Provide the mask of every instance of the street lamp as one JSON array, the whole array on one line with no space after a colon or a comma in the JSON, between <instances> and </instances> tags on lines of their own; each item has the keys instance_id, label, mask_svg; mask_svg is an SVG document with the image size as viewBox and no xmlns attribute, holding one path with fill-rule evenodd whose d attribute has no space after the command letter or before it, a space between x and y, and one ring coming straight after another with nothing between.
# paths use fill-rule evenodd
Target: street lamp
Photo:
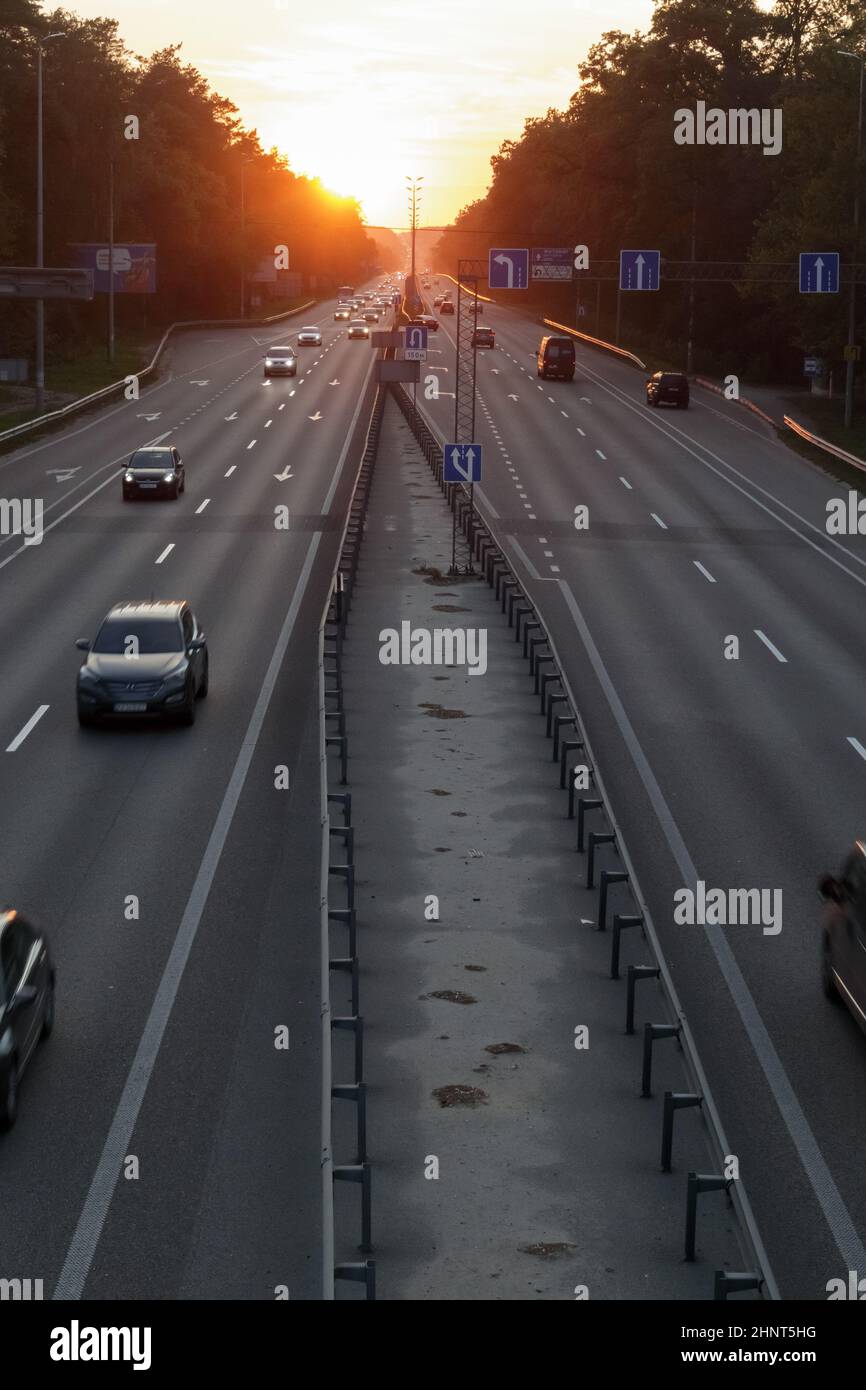
<instances>
[{"instance_id":1,"label":"street lamp","mask_svg":"<svg viewBox=\"0 0 866 1390\"><path fill-rule=\"evenodd\" d=\"M241 165L240 193L241 229L241 269L240 292L240 315L241 319L245 318L245 303L246 299L245 290L245 169L247 165L255 162L255 157L251 156L242 160Z\"/></svg>"},{"instance_id":2,"label":"street lamp","mask_svg":"<svg viewBox=\"0 0 866 1390\"><path fill-rule=\"evenodd\" d=\"M44 267L44 205L43 182L43 48L46 43L65 36L65 31L56 31L37 39L37 205L36 228L36 264L39 269ZM36 302L36 393L35 397L36 415L40 415L43 409L45 381L44 372L44 300L40 297Z\"/></svg>"},{"instance_id":3,"label":"street lamp","mask_svg":"<svg viewBox=\"0 0 866 1390\"><path fill-rule=\"evenodd\" d=\"M866 52L855 53L837 50L840 55L852 58L858 62L860 70L855 169L855 186L854 197L852 263L849 299L848 346L846 369L845 405L844 420L845 428L851 428L853 418L854 358L856 327L856 266L859 247L860 187L861 170L860 163L862 147L864 91L864 63L866 59Z\"/></svg>"}]
</instances>

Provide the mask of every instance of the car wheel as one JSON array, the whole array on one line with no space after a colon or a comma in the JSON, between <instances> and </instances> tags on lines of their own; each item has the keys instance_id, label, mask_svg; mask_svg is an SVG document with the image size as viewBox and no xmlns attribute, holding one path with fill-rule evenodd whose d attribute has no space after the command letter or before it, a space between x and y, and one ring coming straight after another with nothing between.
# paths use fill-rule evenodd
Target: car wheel
<instances>
[{"instance_id":1,"label":"car wheel","mask_svg":"<svg viewBox=\"0 0 866 1390\"><path fill-rule=\"evenodd\" d=\"M209 661L206 656L204 664L204 668L201 683L198 692L198 698L206 698L209 687Z\"/></svg>"},{"instance_id":2,"label":"car wheel","mask_svg":"<svg viewBox=\"0 0 866 1390\"><path fill-rule=\"evenodd\" d=\"M832 972L829 939L825 931L822 940L821 963L821 976L823 992L828 999L837 1004L841 1001Z\"/></svg>"},{"instance_id":3,"label":"car wheel","mask_svg":"<svg viewBox=\"0 0 866 1390\"><path fill-rule=\"evenodd\" d=\"M9 1131L15 1123L18 1111L18 1070L16 1060L13 1056L9 1061L3 1091L0 1097L0 1131Z\"/></svg>"},{"instance_id":4,"label":"car wheel","mask_svg":"<svg viewBox=\"0 0 866 1390\"><path fill-rule=\"evenodd\" d=\"M52 976L49 981L43 1017L41 1037L46 1040L51 1034L53 1030L55 1014L55 994L54 977Z\"/></svg>"},{"instance_id":5,"label":"car wheel","mask_svg":"<svg viewBox=\"0 0 866 1390\"><path fill-rule=\"evenodd\" d=\"M196 711L194 685L190 682L186 700L179 712L179 719L180 723L186 726L191 726L195 723Z\"/></svg>"}]
</instances>

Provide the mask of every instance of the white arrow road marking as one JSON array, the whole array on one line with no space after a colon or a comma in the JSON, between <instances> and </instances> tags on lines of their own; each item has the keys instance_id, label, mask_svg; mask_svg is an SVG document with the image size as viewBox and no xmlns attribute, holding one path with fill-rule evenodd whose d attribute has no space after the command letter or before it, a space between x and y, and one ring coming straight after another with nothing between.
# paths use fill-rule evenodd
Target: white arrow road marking
<instances>
[{"instance_id":1,"label":"white arrow road marking","mask_svg":"<svg viewBox=\"0 0 866 1390\"><path fill-rule=\"evenodd\" d=\"M499 374L499 369L493 368L491 368L492 375L493 374Z\"/></svg>"},{"instance_id":2,"label":"white arrow road marking","mask_svg":"<svg viewBox=\"0 0 866 1390\"><path fill-rule=\"evenodd\" d=\"M579 398L583 402L590 404L592 403L590 399L590 398L583 396Z\"/></svg>"},{"instance_id":3,"label":"white arrow road marking","mask_svg":"<svg viewBox=\"0 0 866 1390\"><path fill-rule=\"evenodd\" d=\"M282 482L288 480L294 476L292 472L291 467L287 465L281 474L273 475L275 479Z\"/></svg>"},{"instance_id":4,"label":"white arrow road marking","mask_svg":"<svg viewBox=\"0 0 866 1390\"><path fill-rule=\"evenodd\" d=\"M317 421L323 418L320 411L317 411L315 415L307 416L312 421Z\"/></svg>"},{"instance_id":5,"label":"white arrow road marking","mask_svg":"<svg viewBox=\"0 0 866 1390\"><path fill-rule=\"evenodd\" d=\"M238 416L238 412L236 411L230 415L224 418L226 422L234 421Z\"/></svg>"},{"instance_id":6,"label":"white arrow road marking","mask_svg":"<svg viewBox=\"0 0 866 1390\"><path fill-rule=\"evenodd\" d=\"M151 413L138 413L136 418L143 418L151 422L159 418L160 418L162 412L155 412Z\"/></svg>"},{"instance_id":7,"label":"white arrow road marking","mask_svg":"<svg viewBox=\"0 0 866 1390\"><path fill-rule=\"evenodd\" d=\"M156 564L162 564L167 557L175 547L175 543L170 543L155 561Z\"/></svg>"},{"instance_id":8,"label":"white arrow road marking","mask_svg":"<svg viewBox=\"0 0 866 1390\"><path fill-rule=\"evenodd\" d=\"M517 395L515 394L509 394L508 399L515 401L519 399Z\"/></svg>"},{"instance_id":9,"label":"white arrow road marking","mask_svg":"<svg viewBox=\"0 0 866 1390\"><path fill-rule=\"evenodd\" d=\"M340 384L339 379L335 379L328 384L331 386L335 386Z\"/></svg>"},{"instance_id":10,"label":"white arrow road marking","mask_svg":"<svg viewBox=\"0 0 866 1390\"><path fill-rule=\"evenodd\" d=\"M208 506L211 499L207 498L203 500L203 501L196 510L195 514L199 514L203 512L206 507Z\"/></svg>"},{"instance_id":11,"label":"white arrow road marking","mask_svg":"<svg viewBox=\"0 0 866 1390\"><path fill-rule=\"evenodd\" d=\"M204 386L209 384L209 379L199 380L201 379L192 379L189 384Z\"/></svg>"},{"instance_id":12,"label":"white arrow road marking","mask_svg":"<svg viewBox=\"0 0 866 1390\"><path fill-rule=\"evenodd\" d=\"M43 704L38 707L36 711L6 749L6 752L15 752L49 708L49 705Z\"/></svg>"},{"instance_id":13,"label":"white arrow road marking","mask_svg":"<svg viewBox=\"0 0 866 1390\"><path fill-rule=\"evenodd\" d=\"M80 466L76 466L69 468L55 468L47 470L48 475L56 475L56 479L57 483L66 481L73 477L80 470Z\"/></svg>"},{"instance_id":14,"label":"white arrow road marking","mask_svg":"<svg viewBox=\"0 0 866 1390\"><path fill-rule=\"evenodd\" d=\"M755 629L754 632L773 654L779 662L787 664L787 660L779 650L761 630Z\"/></svg>"}]
</instances>

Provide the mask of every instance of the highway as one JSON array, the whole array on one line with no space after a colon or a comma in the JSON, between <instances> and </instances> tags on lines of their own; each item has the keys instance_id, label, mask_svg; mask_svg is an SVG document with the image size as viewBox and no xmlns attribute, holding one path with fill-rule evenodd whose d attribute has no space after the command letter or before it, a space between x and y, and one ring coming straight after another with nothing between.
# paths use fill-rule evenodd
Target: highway
<instances>
[{"instance_id":1,"label":"highway","mask_svg":"<svg viewBox=\"0 0 866 1390\"><path fill-rule=\"evenodd\" d=\"M824 1299L826 1281L865 1267L866 1199L860 1165L866 1126L857 1098L866 1082L866 1047L851 1018L824 998L820 987L817 877L835 870L863 825L866 731L860 614L866 575L864 539L830 539L824 527L826 500L847 490L797 457L743 409L695 388L689 413L645 406L643 372L581 346L574 383L539 380L533 354L545 329L519 310L485 304L482 321L496 329L496 349L478 351L476 439L484 446L484 478L476 492L545 616L566 669L694 1032L784 1297ZM778 934L751 924L709 927L674 923L674 892L699 878L709 887L782 890L783 918ZM445 317L424 370L450 369L439 377L443 392L454 392L456 318ZM453 438L453 395L422 402L442 442ZM575 530L574 508L589 506L589 529ZM739 660L725 659L725 641L739 637Z\"/></svg>"},{"instance_id":2,"label":"highway","mask_svg":"<svg viewBox=\"0 0 866 1390\"><path fill-rule=\"evenodd\" d=\"M0 880L4 902L19 905L47 929L57 965L57 1028L23 1077L19 1122L0 1145L2 1275L45 1280L46 1297L274 1299L277 1287L293 1298L316 1298L320 1290L319 812L316 635L351 481L346 461L375 356L366 342L348 342L328 300L281 326L186 333L173 346L164 378L137 401L115 405L0 460L0 492L6 498L44 497L46 534L40 546L9 535L0 542L0 652L4 677L0 716ZM204 625L210 648L210 691L193 727L78 728L75 714L76 637L90 637L113 602L148 597L187 598ZM177 501L123 503L119 470L134 447L157 440L176 444L187 466L187 490ZM300 350L298 376L265 382L262 364L266 343L293 342L304 323L320 323L324 345ZM274 508L290 507L289 531L275 527ZM274 1047L278 1027L289 1028L289 1049ZM288 768L290 789L276 789L277 769Z\"/></svg>"}]
</instances>

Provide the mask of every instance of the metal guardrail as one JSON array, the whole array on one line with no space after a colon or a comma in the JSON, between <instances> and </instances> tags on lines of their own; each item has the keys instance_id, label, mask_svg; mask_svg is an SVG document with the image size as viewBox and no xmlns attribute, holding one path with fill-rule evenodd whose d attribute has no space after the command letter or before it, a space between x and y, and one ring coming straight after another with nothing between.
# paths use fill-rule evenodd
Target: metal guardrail
<instances>
[{"instance_id":1,"label":"metal guardrail","mask_svg":"<svg viewBox=\"0 0 866 1390\"><path fill-rule=\"evenodd\" d=\"M844 462L866 473L866 461L815 435L786 414L783 418L783 423L800 437L810 444L827 452Z\"/></svg>"},{"instance_id":2,"label":"metal guardrail","mask_svg":"<svg viewBox=\"0 0 866 1390\"><path fill-rule=\"evenodd\" d=\"M544 317L543 321L545 325L566 333L600 349L610 352L624 359L628 360L641 369L647 370L647 364L636 355L615 345L581 332L558 322Z\"/></svg>"},{"instance_id":3,"label":"metal guardrail","mask_svg":"<svg viewBox=\"0 0 866 1390\"><path fill-rule=\"evenodd\" d=\"M335 1280L363 1282L368 1302L375 1300L375 1263L371 1260L335 1264L334 1182L353 1182L361 1187L361 1254L368 1255L372 1248L371 1219L371 1169L366 1148L366 1091L363 1075L363 1018L360 1012L357 940L354 894L354 830L351 820L351 792L329 792L329 748L338 751L341 787L348 779L348 746L342 690L342 645L357 573L365 514L377 451L385 399L385 387L376 386L361 459L357 469L329 589L318 632L321 829L320 928L322 1052L322 1126L321 1149L323 1228L323 1299L335 1300ZM332 1145L332 1101L349 1099L357 1109L357 1145L353 1163L334 1164ZM334 1082L332 1066L332 1031L351 1031L354 1039L353 1079L349 1082ZM348 974L351 981L351 1012L345 1017L331 1014L331 976L333 972ZM341 923L348 932L348 955L334 958L330 951L330 923ZM331 878L340 877L345 885L345 907L331 909L329 887ZM334 839L341 841L345 850L342 862L332 863L331 846ZM342 825L331 825L330 805L342 806Z\"/></svg>"},{"instance_id":4,"label":"metal guardrail","mask_svg":"<svg viewBox=\"0 0 866 1390\"><path fill-rule=\"evenodd\" d=\"M778 422L753 402L742 396L738 396L735 402L757 416L774 428L778 428ZM720 396L724 396L723 389L707 379L700 376L695 376L695 383L703 388L711 391Z\"/></svg>"},{"instance_id":5,"label":"metal guardrail","mask_svg":"<svg viewBox=\"0 0 866 1390\"><path fill-rule=\"evenodd\" d=\"M176 331L206 327L265 326L302 313L315 304L318 300L312 300L296 308L264 319L178 321L167 328L149 364L138 372L130 374L140 379L148 375L154 370L171 334ZM124 388L128 384L126 377L88 395L33 420L23 422L0 433L0 444L6 441L55 421L99 401Z\"/></svg>"},{"instance_id":6,"label":"metal guardrail","mask_svg":"<svg viewBox=\"0 0 866 1390\"><path fill-rule=\"evenodd\" d=\"M467 490L461 485L445 483L441 443L401 386L391 385L394 396L463 530L473 527L472 550L522 646L546 722L546 735L553 740L552 762L559 762L559 786L568 789L568 818L574 818L576 770L584 766L597 794L577 799L577 851L587 854L586 886L592 888L600 849L607 847L618 855L623 868L600 870L599 911L595 930L606 931L609 888L625 883L639 912L613 916L610 978L619 979L619 957L622 930L638 925L650 948L654 963L627 967L626 1032L634 1034L635 993L640 980L655 978L660 981L670 1015L664 1022L646 1022L643 1029L642 1094L651 1095L653 1047L657 1041L674 1037L679 1043L691 1091L664 1094L661 1140L662 1170L669 1172L675 1115L680 1108L699 1108L717 1171L711 1174L688 1174L685 1204L685 1259L694 1261L698 1194L723 1190L736 1213L743 1255L749 1266L745 1271L715 1270L713 1298L718 1300L739 1291L759 1291L764 1299L781 1299L744 1185L724 1173L731 1150L684 1010L680 1002L632 862L606 790L559 653L547 629L540 607L528 596L496 536L492 520L476 513L471 520ZM586 815L603 812L610 830L586 832ZM570 752L578 754L580 761L567 765ZM573 728L575 738L560 737L567 728Z\"/></svg>"}]
</instances>

